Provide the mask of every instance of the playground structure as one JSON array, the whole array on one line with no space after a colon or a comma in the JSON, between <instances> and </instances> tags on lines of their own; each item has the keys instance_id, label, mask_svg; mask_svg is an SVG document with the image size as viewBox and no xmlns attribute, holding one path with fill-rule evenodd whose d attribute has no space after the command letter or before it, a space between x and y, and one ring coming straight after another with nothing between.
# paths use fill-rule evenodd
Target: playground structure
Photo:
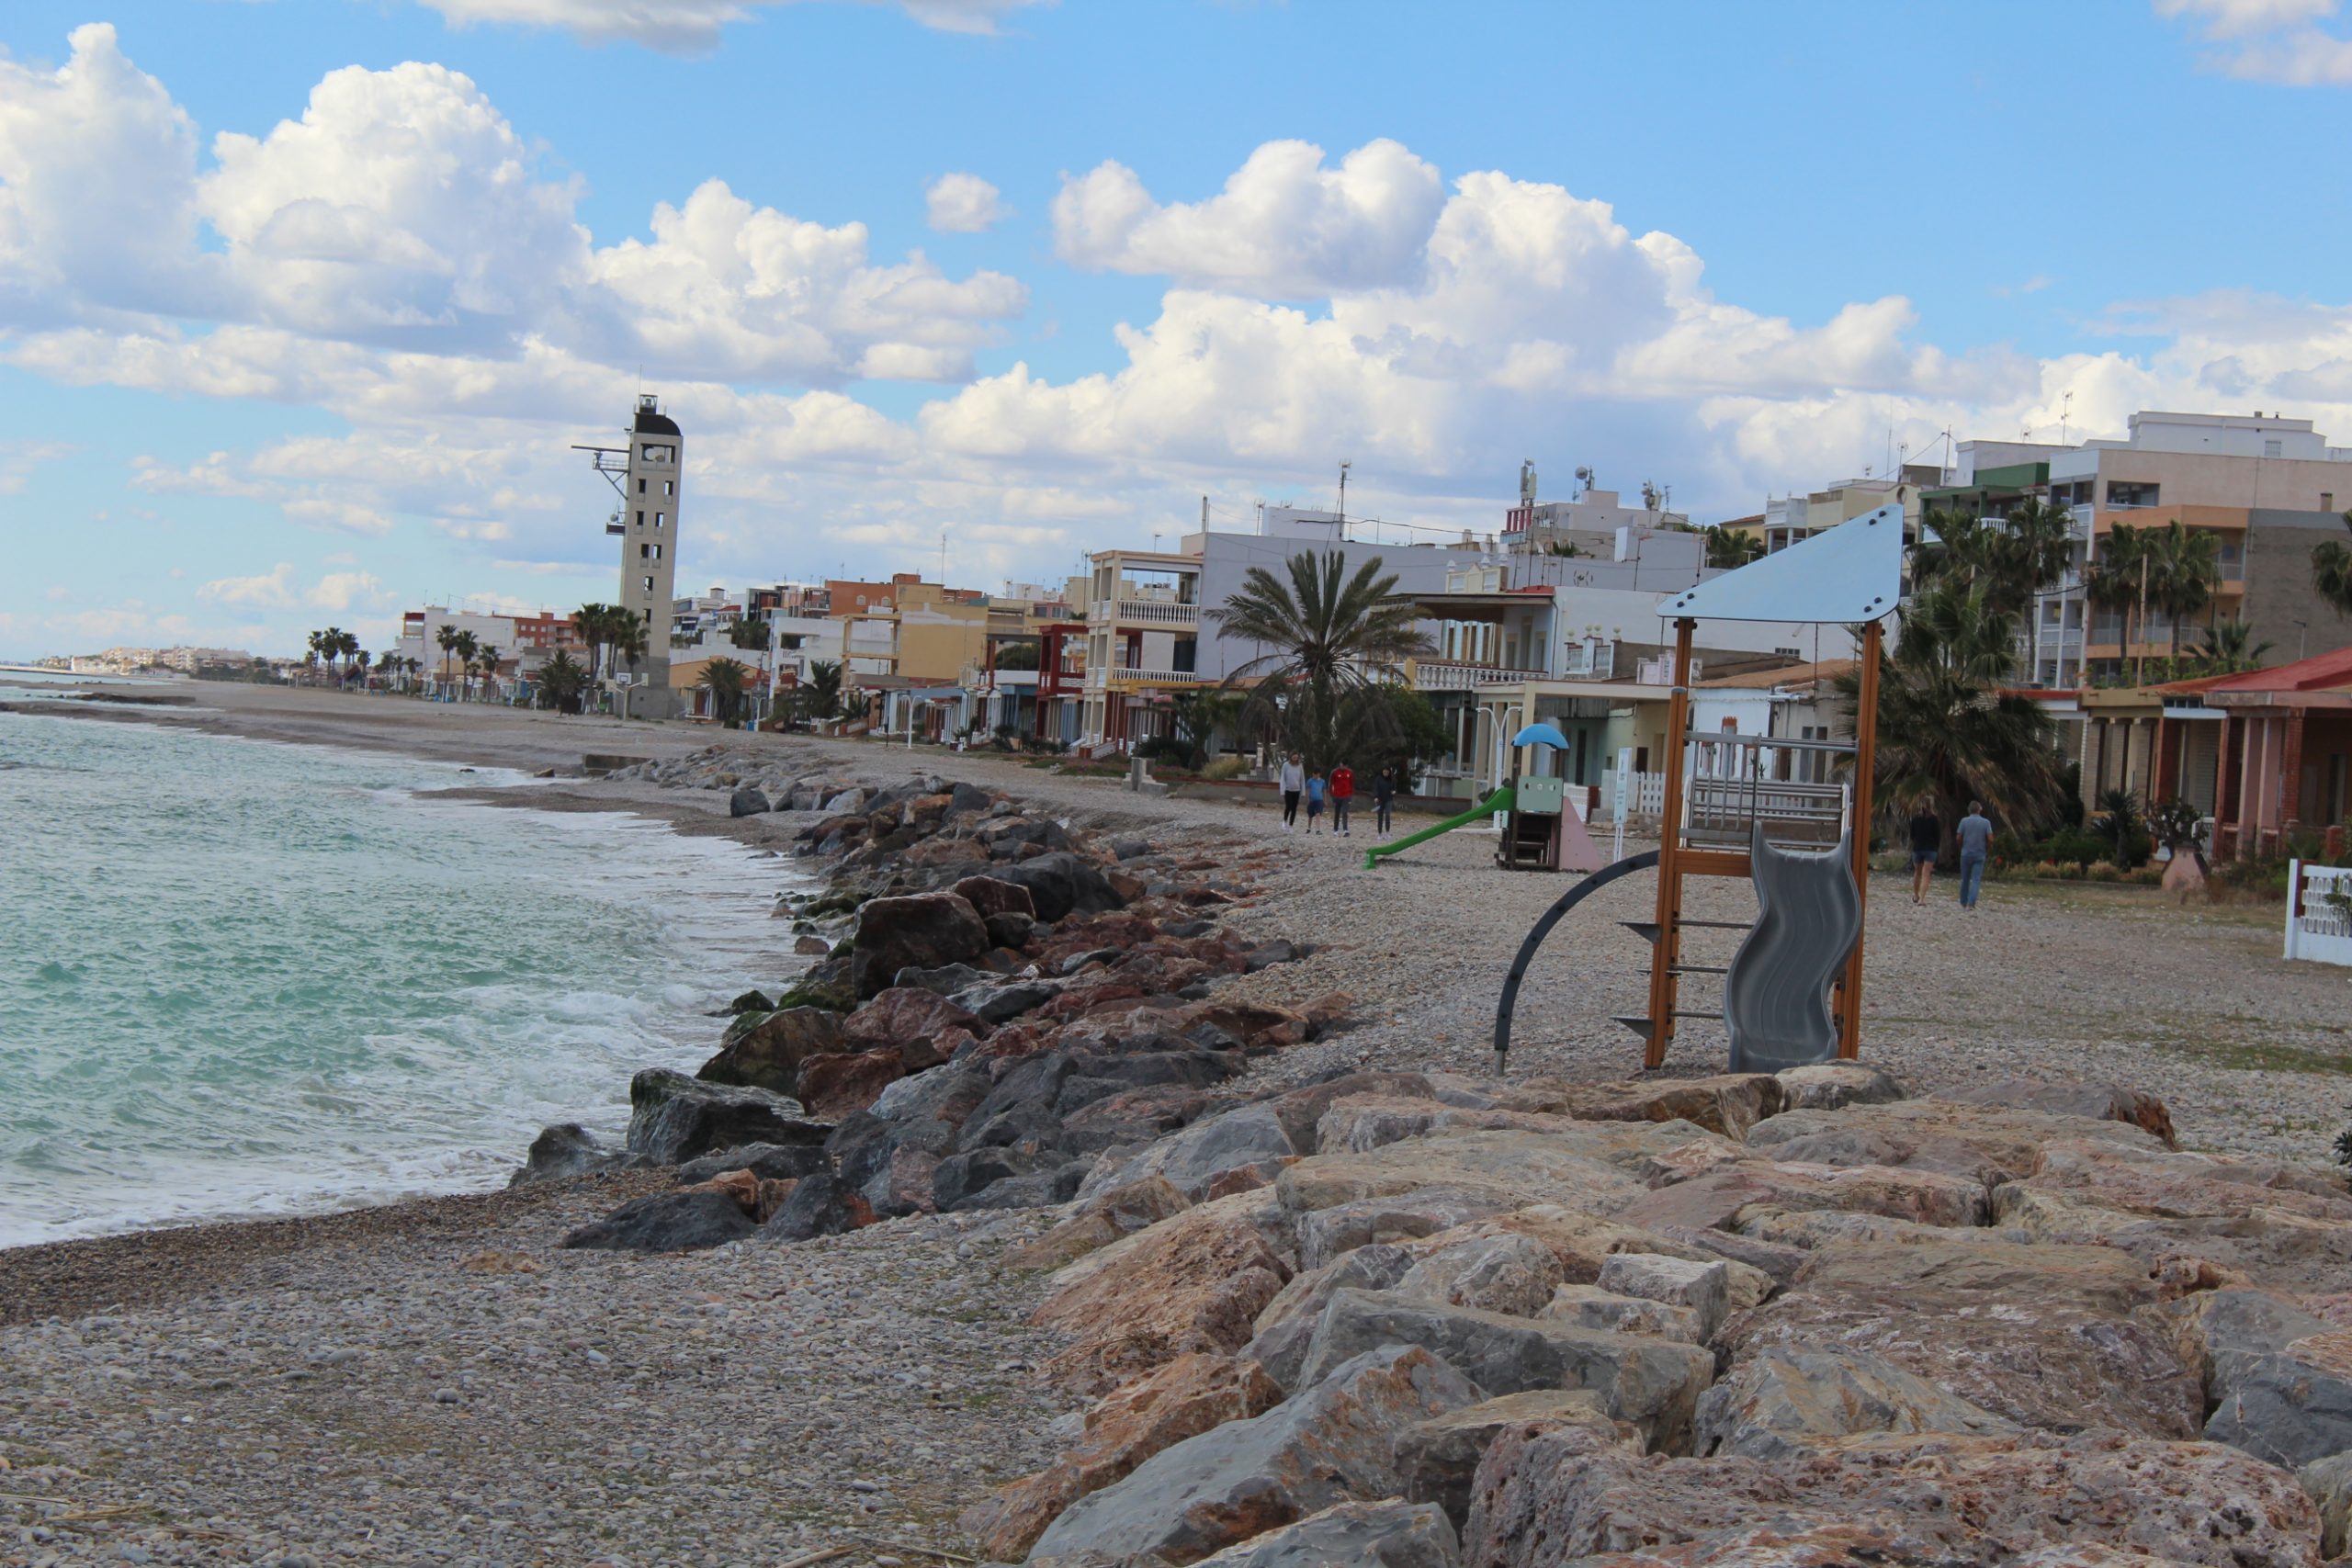
<instances>
[{"instance_id":1,"label":"playground structure","mask_svg":"<svg viewBox=\"0 0 2352 1568\"><path fill-rule=\"evenodd\" d=\"M1477 806L1389 843L1366 850L1365 868L1375 869L1382 859L1484 819L1501 818L1495 863L1504 869L1596 872L1604 863L1576 809L1568 804L1566 781L1545 773L1521 773ZM1524 727L1512 740L1514 747L1541 747L1564 751L1567 743L1554 726L1536 724Z\"/></svg>"},{"instance_id":2,"label":"playground structure","mask_svg":"<svg viewBox=\"0 0 2352 1568\"><path fill-rule=\"evenodd\" d=\"M1567 913L1592 893L1639 869L1657 868L1654 920L1625 923L1653 944L1646 1012L1618 1019L1644 1037L1645 1071L1662 1066L1679 1019L1722 1017L1731 1036L1732 1067L1771 1069L1859 1055L1868 861L1883 618L1898 605L1903 543L1901 493L1895 502L1695 587L1662 606L1677 633L1667 730L1677 742L1679 764L1668 768L1659 847L1601 867L1569 889L1534 923L1507 975L1498 1008L1494 1042L1498 1074L1505 1069L1519 988L1537 951ZM1699 619L1797 621L1859 626L1859 703L1854 741L1691 733L1690 713L1693 637ZM1706 920L1684 915L1685 883L1694 876L1747 877L1756 888L1760 911L1755 922ZM1836 784L1767 776L1767 753L1831 752L1847 762L1848 780ZM1683 954L1686 934L1714 929L1747 932L1728 964L1691 964ZM1685 976L1722 976L1721 1013L1681 1007Z\"/></svg>"}]
</instances>

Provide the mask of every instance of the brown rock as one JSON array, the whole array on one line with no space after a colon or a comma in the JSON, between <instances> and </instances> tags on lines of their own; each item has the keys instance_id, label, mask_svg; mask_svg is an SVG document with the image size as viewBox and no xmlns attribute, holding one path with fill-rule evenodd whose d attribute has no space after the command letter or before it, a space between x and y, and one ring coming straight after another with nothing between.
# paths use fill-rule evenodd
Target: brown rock
<instances>
[{"instance_id":1,"label":"brown rock","mask_svg":"<svg viewBox=\"0 0 2352 1568\"><path fill-rule=\"evenodd\" d=\"M1201 1204L1084 1257L1057 1276L1057 1289L1034 1313L1032 1322L1069 1334L1076 1342L1049 1363L1049 1373L1076 1386L1100 1391L1189 1351L1234 1351L1249 1342L1257 1314L1272 1300L1293 1271L1290 1264L1268 1241L1266 1228L1280 1225L1279 1212L1262 1192L1250 1192Z\"/></svg>"},{"instance_id":2,"label":"brown rock","mask_svg":"<svg viewBox=\"0 0 2352 1568\"><path fill-rule=\"evenodd\" d=\"M892 987L880 992L842 1021L842 1034L849 1050L899 1049L910 1072L945 1061L961 1041L987 1032L987 1028L976 1016L936 992L914 987Z\"/></svg>"},{"instance_id":3,"label":"brown rock","mask_svg":"<svg viewBox=\"0 0 2352 1568\"><path fill-rule=\"evenodd\" d=\"M1940 1092L1936 1098L1961 1104L2001 1107L2114 1121L2137 1126L2169 1147L2176 1145L2175 1131L2167 1108L2159 1098L2144 1091L2112 1086L2007 1079L1990 1084Z\"/></svg>"},{"instance_id":4,"label":"brown rock","mask_svg":"<svg viewBox=\"0 0 2352 1568\"><path fill-rule=\"evenodd\" d=\"M998 878L976 875L967 877L956 883L948 891L964 898L983 917L997 914L1016 914L1034 920L1036 915L1035 904L1027 887Z\"/></svg>"},{"instance_id":5,"label":"brown rock","mask_svg":"<svg viewBox=\"0 0 2352 1568\"><path fill-rule=\"evenodd\" d=\"M1789 1110L1757 1125L1748 1135L1747 1144L1769 1157L1844 1165L1861 1163L1922 1167L1967 1174L1981 1173L1988 1182L2030 1177L2041 1168L2042 1147L2052 1143L2087 1139L2108 1146L2156 1151L2163 1145L2134 1124L2039 1111L1972 1106L1941 1100L1916 1100L1892 1103L1849 1105L1841 1110ZM1816 1150L1798 1156L1781 1152L1791 1145ZM1955 1144L1973 1152L1972 1156L1954 1154Z\"/></svg>"},{"instance_id":6,"label":"brown rock","mask_svg":"<svg viewBox=\"0 0 2352 1568\"><path fill-rule=\"evenodd\" d=\"M1006 1266L1018 1269L1056 1269L1192 1207L1191 1201L1163 1178L1150 1177L1102 1193L1085 1202L1078 1212L1032 1241L1006 1254Z\"/></svg>"},{"instance_id":7,"label":"brown rock","mask_svg":"<svg viewBox=\"0 0 2352 1568\"><path fill-rule=\"evenodd\" d=\"M1984 1186L1973 1179L1906 1168L1865 1167L1843 1168L1752 1160L1723 1166L1693 1179L1657 1189L1624 1204L1617 1213L1625 1223L1649 1227L1682 1225L1697 1228L1741 1229L1744 1218L1773 1210L1828 1210L1876 1214L1938 1226L1979 1226L1990 1216L1990 1197Z\"/></svg>"},{"instance_id":8,"label":"brown rock","mask_svg":"<svg viewBox=\"0 0 2352 1568\"><path fill-rule=\"evenodd\" d=\"M1087 1414L1084 1435L1073 1448L1044 1471L1007 1486L964 1515L959 1522L987 1553L1011 1562L1024 1554L1051 1522L1080 1498L1125 1478L1145 1461L1167 1448L1227 1422L1256 1416L1282 1403L1283 1393L1254 1360L1193 1351L1114 1391Z\"/></svg>"},{"instance_id":9,"label":"brown rock","mask_svg":"<svg viewBox=\"0 0 2352 1568\"><path fill-rule=\"evenodd\" d=\"M2204 1424L2204 1391L2160 1325L2138 1320L2133 1309L2155 1303L2159 1289L2131 1255L2108 1248L2018 1245L1964 1232L1944 1244L1831 1243L1815 1253L1784 1293L1728 1323L1716 1343L1736 1364L1767 1347L1827 1342L1879 1356L1914 1375L2018 1425L2064 1432L2106 1427L2163 1439L2193 1438Z\"/></svg>"},{"instance_id":10,"label":"brown rock","mask_svg":"<svg viewBox=\"0 0 2352 1568\"><path fill-rule=\"evenodd\" d=\"M1396 1438L1396 1463L1408 1500L1438 1504L1458 1529L1467 1521L1476 1472L1486 1451L1505 1429L1529 1435L1577 1427L1638 1454L1643 1450L1642 1435L1634 1426L1611 1418L1600 1395L1589 1390L1540 1390L1510 1394L1455 1410L1408 1427Z\"/></svg>"},{"instance_id":11,"label":"brown rock","mask_svg":"<svg viewBox=\"0 0 2352 1568\"><path fill-rule=\"evenodd\" d=\"M768 1089L778 1094L792 1095L801 1065L811 1057L848 1050L842 1034L842 1015L824 1009L803 1007L770 1012L728 1043L700 1067L695 1076L707 1081Z\"/></svg>"},{"instance_id":12,"label":"brown rock","mask_svg":"<svg viewBox=\"0 0 2352 1568\"><path fill-rule=\"evenodd\" d=\"M1270 1004L1234 999L1216 999L1199 1003L1187 1010L1192 1018L1227 1031L1245 1045L1256 1047L1284 1046L1304 1043L1313 1037L1314 1027L1305 1013Z\"/></svg>"},{"instance_id":13,"label":"brown rock","mask_svg":"<svg viewBox=\"0 0 2352 1568\"><path fill-rule=\"evenodd\" d=\"M820 937L810 934L803 934L796 938L793 949L795 955L822 957L830 953L831 944Z\"/></svg>"},{"instance_id":14,"label":"brown rock","mask_svg":"<svg viewBox=\"0 0 2352 1568\"><path fill-rule=\"evenodd\" d=\"M1308 1152L1319 1152L1316 1128L1326 1111L1337 1101L1361 1095L1383 1096L1392 1100L1418 1100L1435 1104L1435 1096L1426 1077L1419 1073L1387 1071L1357 1072L1286 1092L1269 1102L1296 1147Z\"/></svg>"},{"instance_id":15,"label":"brown rock","mask_svg":"<svg viewBox=\"0 0 2352 1568\"><path fill-rule=\"evenodd\" d=\"M931 968L976 959L991 947L980 914L965 899L950 892L872 899L860 907L852 956L852 975L857 995L868 998L889 987L899 970L906 967Z\"/></svg>"},{"instance_id":16,"label":"brown rock","mask_svg":"<svg viewBox=\"0 0 2352 1568\"><path fill-rule=\"evenodd\" d=\"M1770 1074L1744 1074L1680 1080L1591 1084L1552 1078L1531 1079L1499 1101L1504 1108L1555 1112L1583 1120L1661 1122L1680 1119L1736 1139L1744 1137L1750 1128L1782 1109L1781 1083Z\"/></svg>"},{"instance_id":17,"label":"brown rock","mask_svg":"<svg viewBox=\"0 0 2352 1568\"><path fill-rule=\"evenodd\" d=\"M1507 1429L1494 1440L1477 1472L1462 1560L1483 1568L1551 1568L1571 1562L2010 1564L2101 1561L2064 1555L2027 1558L2022 1554L2097 1547L2147 1554L2166 1562L2228 1568L2318 1568L2316 1511L2290 1474L2215 1443L2165 1443L2112 1433L1848 1438L1776 1462L1734 1457L1644 1461L1578 1428L1527 1435ZM1833 1540L1821 1532L1878 1532L1887 1554L1871 1557L1737 1553L1736 1543L1756 1540L1761 1518L1780 1540Z\"/></svg>"},{"instance_id":18,"label":"brown rock","mask_svg":"<svg viewBox=\"0 0 2352 1568\"><path fill-rule=\"evenodd\" d=\"M724 1192L733 1199L748 1216L758 1218L760 1179L749 1168L725 1172L682 1190L706 1190Z\"/></svg>"},{"instance_id":19,"label":"brown rock","mask_svg":"<svg viewBox=\"0 0 2352 1568\"><path fill-rule=\"evenodd\" d=\"M798 1076L795 1095L813 1116L835 1122L871 1106L886 1087L906 1074L901 1054L893 1048L814 1057L804 1064Z\"/></svg>"}]
</instances>

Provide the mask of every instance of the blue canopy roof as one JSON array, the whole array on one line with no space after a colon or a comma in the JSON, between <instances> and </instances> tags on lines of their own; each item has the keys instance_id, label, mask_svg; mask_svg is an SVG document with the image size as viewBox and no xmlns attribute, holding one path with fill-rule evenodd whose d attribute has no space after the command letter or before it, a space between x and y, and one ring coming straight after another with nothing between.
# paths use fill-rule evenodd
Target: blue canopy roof
<instances>
[{"instance_id":1,"label":"blue canopy roof","mask_svg":"<svg viewBox=\"0 0 2352 1568\"><path fill-rule=\"evenodd\" d=\"M1565 750L1568 744L1566 739L1557 728L1548 723L1535 723L1524 727L1513 737L1512 745L1517 746L1541 744Z\"/></svg>"}]
</instances>

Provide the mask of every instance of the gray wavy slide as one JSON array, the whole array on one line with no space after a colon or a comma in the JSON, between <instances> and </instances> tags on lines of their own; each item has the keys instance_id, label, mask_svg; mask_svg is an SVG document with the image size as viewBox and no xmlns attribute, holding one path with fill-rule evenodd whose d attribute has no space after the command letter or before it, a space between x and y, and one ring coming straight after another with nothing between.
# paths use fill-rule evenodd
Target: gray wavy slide
<instances>
[{"instance_id":1,"label":"gray wavy slide","mask_svg":"<svg viewBox=\"0 0 2352 1568\"><path fill-rule=\"evenodd\" d=\"M1730 1036L1730 1072L1769 1072L1836 1059L1838 1032L1829 1001L1829 983L1839 974L1860 936L1863 908L1852 873L1850 825L1834 849L1816 852L1785 850L1768 845L1760 819L1751 830L1751 876L1760 907L1758 919L1733 958L1724 979L1724 1019Z\"/></svg>"}]
</instances>

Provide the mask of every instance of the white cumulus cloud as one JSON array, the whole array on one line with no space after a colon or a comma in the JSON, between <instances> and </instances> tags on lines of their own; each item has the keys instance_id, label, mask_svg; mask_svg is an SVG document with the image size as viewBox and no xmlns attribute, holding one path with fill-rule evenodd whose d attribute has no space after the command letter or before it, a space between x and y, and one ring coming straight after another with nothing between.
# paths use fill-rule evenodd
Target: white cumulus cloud
<instances>
[{"instance_id":1,"label":"white cumulus cloud","mask_svg":"<svg viewBox=\"0 0 2352 1568\"><path fill-rule=\"evenodd\" d=\"M2245 79L2300 86L2352 85L2352 39L2339 28L2325 26L2339 16L2339 0L2153 0L2158 16L2188 21L2211 47L2201 59L2208 67Z\"/></svg>"},{"instance_id":2,"label":"white cumulus cloud","mask_svg":"<svg viewBox=\"0 0 2352 1568\"><path fill-rule=\"evenodd\" d=\"M563 28L590 42L624 40L668 52L702 53L717 47L724 26L747 20L758 10L801 3L806 0L420 0L455 25L498 23ZM954 32L990 34L1006 16L1044 0L856 0L862 4L891 4L925 27Z\"/></svg>"},{"instance_id":3,"label":"white cumulus cloud","mask_svg":"<svg viewBox=\"0 0 2352 1568\"><path fill-rule=\"evenodd\" d=\"M958 172L946 174L931 182L925 188L928 225L937 232L973 233L984 231L1010 215L997 186L976 175Z\"/></svg>"}]
</instances>

